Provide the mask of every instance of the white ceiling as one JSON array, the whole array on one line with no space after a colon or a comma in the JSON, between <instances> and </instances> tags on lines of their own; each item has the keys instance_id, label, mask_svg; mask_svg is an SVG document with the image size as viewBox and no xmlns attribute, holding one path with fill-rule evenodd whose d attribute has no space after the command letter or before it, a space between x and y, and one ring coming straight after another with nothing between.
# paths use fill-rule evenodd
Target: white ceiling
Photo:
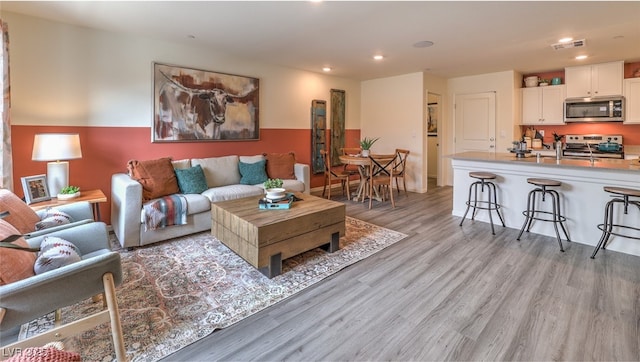
<instances>
[{"instance_id":1,"label":"white ceiling","mask_svg":"<svg viewBox=\"0 0 640 362\"><path fill-rule=\"evenodd\" d=\"M453 77L509 70L529 73L562 69L566 66L619 60L640 61L640 1L590 1L586 2L566 1L519 2L449 1L327 1L318 3L306 1L194 1L106 1L102 2L78 1L1 1L0 10L24 14L87 27L203 46L240 57L320 73L323 66L331 66L333 75L361 80L371 79L423 71L444 77ZM550 45L565 36L586 40L586 47L553 51ZM427 48L415 48L412 44L424 40L434 41L434 46ZM591 57L582 63L572 59L583 52ZM386 57L381 61L373 61L372 56L379 53Z\"/></svg>"}]
</instances>

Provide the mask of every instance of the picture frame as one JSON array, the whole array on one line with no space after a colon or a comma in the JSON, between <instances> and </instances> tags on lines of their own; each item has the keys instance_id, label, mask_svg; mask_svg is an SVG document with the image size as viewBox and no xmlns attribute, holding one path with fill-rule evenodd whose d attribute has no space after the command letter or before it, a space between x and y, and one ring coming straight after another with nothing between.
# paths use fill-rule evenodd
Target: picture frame
<instances>
[{"instance_id":1,"label":"picture frame","mask_svg":"<svg viewBox=\"0 0 640 362\"><path fill-rule=\"evenodd\" d=\"M30 204L38 202L50 200L51 198L47 184L47 178L45 174L40 174L42 175L38 175L23 177L21 177L21 181L26 203Z\"/></svg>"},{"instance_id":2,"label":"picture frame","mask_svg":"<svg viewBox=\"0 0 640 362\"><path fill-rule=\"evenodd\" d=\"M324 162L319 150L327 149L326 130L327 132L326 121L326 100L313 100L311 107L311 167L313 174L323 173L325 168Z\"/></svg>"},{"instance_id":3,"label":"picture frame","mask_svg":"<svg viewBox=\"0 0 640 362\"><path fill-rule=\"evenodd\" d=\"M260 140L259 117L259 78L229 74L153 62L153 105L152 142L244 141Z\"/></svg>"},{"instance_id":4,"label":"picture frame","mask_svg":"<svg viewBox=\"0 0 640 362\"><path fill-rule=\"evenodd\" d=\"M329 152L331 152L331 166L338 166L342 164L338 157L342 154L342 150L345 146L345 128L346 124L345 120L346 98L346 93L344 90L332 89L330 91L331 102L330 106L331 114L331 129L330 136L331 134L330 148Z\"/></svg>"},{"instance_id":5,"label":"picture frame","mask_svg":"<svg viewBox=\"0 0 640 362\"><path fill-rule=\"evenodd\" d=\"M437 136L438 107L438 103L430 103L428 104L427 113L427 135L430 136Z\"/></svg>"}]
</instances>

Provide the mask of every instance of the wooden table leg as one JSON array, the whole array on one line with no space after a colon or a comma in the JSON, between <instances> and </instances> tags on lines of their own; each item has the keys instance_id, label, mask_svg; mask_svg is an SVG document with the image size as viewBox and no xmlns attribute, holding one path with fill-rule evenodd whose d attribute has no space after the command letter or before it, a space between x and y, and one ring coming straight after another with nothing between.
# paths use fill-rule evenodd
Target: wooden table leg
<instances>
[{"instance_id":1,"label":"wooden table leg","mask_svg":"<svg viewBox=\"0 0 640 362\"><path fill-rule=\"evenodd\" d=\"M331 253L335 252L339 250L339 232L338 232L331 234L331 240L329 243L322 245L323 250L327 251L327 252Z\"/></svg>"},{"instance_id":2,"label":"wooden table leg","mask_svg":"<svg viewBox=\"0 0 640 362\"><path fill-rule=\"evenodd\" d=\"M96 221L101 221L101 217L99 204L97 203L93 203L93 205L94 217Z\"/></svg>"},{"instance_id":3,"label":"wooden table leg","mask_svg":"<svg viewBox=\"0 0 640 362\"><path fill-rule=\"evenodd\" d=\"M260 272L269 278L272 278L282 273L282 253L278 253L270 256L269 265L259 269Z\"/></svg>"}]
</instances>

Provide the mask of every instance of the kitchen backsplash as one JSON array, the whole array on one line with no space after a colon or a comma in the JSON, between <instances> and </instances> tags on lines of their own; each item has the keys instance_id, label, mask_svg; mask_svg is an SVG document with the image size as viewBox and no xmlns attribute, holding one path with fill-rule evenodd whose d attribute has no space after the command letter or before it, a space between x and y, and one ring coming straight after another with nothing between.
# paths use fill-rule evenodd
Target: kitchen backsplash
<instances>
[{"instance_id":1,"label":"kitchen backsplash","mask_svg":"<svg viewBox=\"0 0 640 362\"><path fill-rule=\"evenodd\" d=\"M640 125L625 125L621 123L613 122L607 122L605 123L574 123L565 125L547 126L533 126L538 131L543 130L544 132L543 143L550 144L553 142L553 134L554 132L560 135L573 134L619 134L623 136L623 145L640 145ZM522 135L524 134L526 129L532 126L520 126Z\"/></svg>"}]
</instances>

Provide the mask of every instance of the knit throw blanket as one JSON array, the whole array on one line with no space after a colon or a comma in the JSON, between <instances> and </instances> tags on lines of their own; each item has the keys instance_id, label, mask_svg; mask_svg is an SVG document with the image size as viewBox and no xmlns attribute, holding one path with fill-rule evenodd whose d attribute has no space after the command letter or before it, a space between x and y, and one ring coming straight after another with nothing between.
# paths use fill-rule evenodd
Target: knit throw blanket
<instances>
[{"instance_id":1,"label":"knit throw blanket","mask_svg":"<svg viewBox=\"0 0 640 362\"><path fill-rule=\"evenodd\" d=\"M187 224L187 207L186 198L181 195L171 195L150 201L143 205L144 215L145 231L158 229L174 225L183 225Z\"/></svg>"}]
</instances>

